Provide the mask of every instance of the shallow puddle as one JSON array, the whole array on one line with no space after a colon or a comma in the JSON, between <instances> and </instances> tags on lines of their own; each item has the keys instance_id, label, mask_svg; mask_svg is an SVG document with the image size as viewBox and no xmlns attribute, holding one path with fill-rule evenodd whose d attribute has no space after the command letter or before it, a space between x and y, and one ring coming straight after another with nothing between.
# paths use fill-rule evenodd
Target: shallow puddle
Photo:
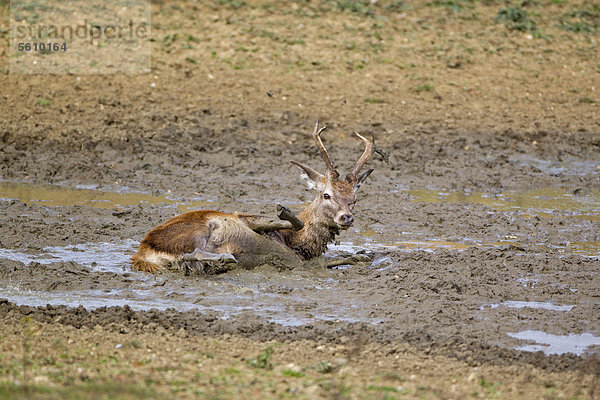
<instances>
[{"instance_id":1,"label":"shallow puddle","mask_svg":"<svg viewBox=\"0 0 600 400\"><path fill-rule=\"evenodd\" d=\"M266 271L243 271L238 274L230 274L213 277L199 278L193 282L188 278L162 274L154 275L133 272L129 276L131 283L128 288L107 288L102 290L52 291L24 290L17 285L9 284L2 288L2 297L19 305L39 306L52 305L65 305L71 307L83 306L87 309L129 305L133 310L170 309L185 311L216 312L220 318L227 319L249 312L266 318L271 322L286 326L298 326L323 321L364 322L374 324L381 323L383 318L371 316L357 305L336 286L336 281L330 278L316 278L313 273L292 272L288 275L274 275Z\"/></svg>"},{"instance_id":2,"label":"shallow puddle","mask_svg":"<svg viewBox=\"0 0 600 400\"><path fill-rule=\"evenodd\" d=\"M530 344L516 347L517 350L532 352L542 351L547 355L573 353L579 356L583 354L592 346L600 346L600 337L595 336L590 333L562 335L557 335L549 334L542 331L526 330L516 333L507 333L508 336L518 339L535 342L535 344Z\"/></svg>"},{"instance_id":3,"label":"shallow puddle","mask_svg":"<svg viewBox=\"0 0 600 400\"><path fill-rule=\"evenodd\" d=\"M148 310L153 308L163 310L169 308L175 308L185 312L193 307L187 307L179 301L169 301L165 299L158 301L155 299L150 301L141 299L121 298L111 298L111 294L108 294L102 291L61 291L55 292L23 290L17 286L10 286L2 289L2 295L10 301L18 305L26 305L36 307L42 307L48 305L63 305L75 308L82 306L90 310L102 307L123 306L127 305L136 310ZM195 308L200 309L203 307L196 307Z\"/></svg>"},{"instance_id":4,"label":"shallow puddle","mask_svg":"<svg viewBox=\"0 0 600 400\"><path fill-rule=\"evenodd\" d=\"M523 308L542 309L553 311L560 311L567 312L572 310L576 305L557 305L550 302L524 301L506 301L501 303L489 304L481 306L482 311L487 308L494 309L499 307L514 308L519 309Z\"/></svg>"},{"instance_id":5,"label":"shallow puddle","mask_svg":"<svg viewBox=\"0 0 600 400\"><path fill-rule=\"evenodd\" d=\"M583 161L579 159L556 161L552 161L538 158L523 154L516 157L511 157L511 161L513 161L520 165L534 167L550 175L565 175L580 176L597 173L599 168L598 161L587 160Z\"/></svg>"},{"instance_id":6,"label":"shallow puddle","mask_svg":"<svg viewBox=\"0 0 600 400\"><path fill-rule=\"evenodd\" d=\"M465 250L471 247L479 246L482 244L472 243L463 243L447 241L443 239L434 238L429 240L419 240L399 241L380 243L367 241L360 245L356 245L350 242L341 242L328 246L329 251L337 253L356 253L362 251L389 251L393 250L398 251L426 251L431 252L437 249ZM490 244L491 247L497 244Z\"/></svg>"},{"instance_id":7,"label":"shallow puddle","mask_svg":"<svg viewBox=\"0 0 600 400\"><path fill-rule=\"evenodd\" d=\"M483 248L508 246L519 243L511 240L486 243L466 238L459 242L446 240L442 238L431 238L433 239L415 240L404 240L400 241L379 243L373 242L365 242L360 245L355 245L350 242L341 242L336 245L330 245L328 250L342 252L375 251L420 251L433 252L437 250L442 249L461 251L474 247L478 247ZM562 254L575 254L587 257L598 257L600 254L600 242L587 242L585 243L569 243L562 247L554 246L550 247L543 243L534 246L542 252L552 250Z\"/></svg>"},{"instance_id":8,"label":"shallow puddle","mask_svg":"<svg viewBox=\"0 0 600 400\"><path fill-rule=\"evenodd\" d=\"M436 190L402 190L412 197L412 201L419 202L437 203L442 202L486 205L496 210L510 214L517 213L525 218L550 218L558 216L575 218L582 221L579 225L577 221L569 227L574 230L580 225L582 229L590 230L590 223L595 224L600 223L600 192L581 188L569 192L559 188L547 188L524 192L509 191L495 195L478 192L469 193L454 191L447 192ZM480 247L508 245L518 243L519 236L506 235L503 241L492 243L482 243L466 238L459 243L447 241L442 238L419 241L399 242L395 244L410 248L421 249L449 248L459 250L474 246ZM578 242L567 242L563 245L551 245L541 242L534 245L542 251L553 251L566 254L572 253L588 257L598 257L600 253L600 241Z\"/></svg>"},{"instance_id":9,"label":"shallow puddle","mask_svg":"<svg viewBox=\"0 0 600 400\"><path fill-rule=\"evenodd\" d=\"M116 243L87 243L64 246L48 246L38 254L25 253L8 249L0 249L0 258L15 260L27 265L32 262L47 264L58 262L73 262L88 267L91 271L127 274L127 288L117 287L108 287L102 290L56 291L25 290L9 282L1 290L2 296L19 305L42 306L49 304L92 309L104 306L118 306L129 305L132 309L141 310L174 308L179 311L195 310L217 312L222 319L249 312L265 317L272 322L287 326L297 326L310 323L316 320L333 321L380 323L383 319L370 315L359 307L336 286L337 281L332 277L335 273L328 270L295 270L285 274L279 274L269 270L240 271L222 275L191 278L168 273L154 275L132 271L128 260L140 244L132 239Z\"/></svg>"},{"instance_id":10,"label":"shallow puddle","mask_svg":"<svg viewBox=\"0 0 600 400\"><path fill-rule=\"evenodd\" d=\"M497 195L491 195L479 192L468 193L455 191L449 192L434 190L404 190L404 192L410 194L414 201L427 202L447 202L481 204L486 205L498 210L521 210L533 216L548 217L555 215L571 215L584 220L600 222L600 192L581 189L571 193L559 188L547 188L525 192L508 191Z\"/></svg>"},{"instance_id":11,"label":"shallow puddle","mask_svg":"<svg viewBox=\"0 0 600 400\"><path fill-rule=\"evenodd\" d=\"M600 241L593 241L591 242L573 242L569 244L570 245L563 249L558 249L559 252L570 252L581 255L586 256L596 257L600 255Z\"/></svg>"},{"instance_id":12,"label":"shallow puddle","mask_svg":"<svg viewBox=\"0 0 600 400\"><path fill-rule=\"evenodd\" d=\"M88 267L93 270L104 272L113 272L118 273L129 272L129 258L134 254L137 249L139 242L132 240L127 240L117 243L108 243L104 242L96 243L88 243L65 246L51 246L44 248L40 254L35 254L25 253L10 249L0 249L0 258L5 258L21 262L27 265L32 262L37 262L41 264L49 264L55 262L74 262Z\"/></svg>"},{"instance_id":13,"label":"shallow puddle","mask_svg":"<svg viewBox=\"0 0 600 400\"><path fill-rule=\"evenodd\" d=\"M0 198L7 199L17 199L22 202L29 204L33 203L49 207L66 206L84 206L108 209L113 209L142 203L175 205L179 210L183 212L215 204L216 203L199 199L187 200L179 200L167 195L154 195L126 190L119 192L111 192L88 188L71 188L55 185L8 182L0 182Z\"/></svg>"}]
</instances>

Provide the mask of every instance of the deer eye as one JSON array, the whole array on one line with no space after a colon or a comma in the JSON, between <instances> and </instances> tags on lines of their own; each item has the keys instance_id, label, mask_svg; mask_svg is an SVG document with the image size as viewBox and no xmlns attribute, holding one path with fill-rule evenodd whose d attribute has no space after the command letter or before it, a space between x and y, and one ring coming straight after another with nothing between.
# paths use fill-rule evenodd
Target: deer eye
<instances>
[{"instance_id":1,"label":"deer eye","mask_svg":"<svg viewBox=\"0 0 600 400\"><path fill-rule=\"evenodd\" d=\"M324 193L323 198L327 200L328 200L332 197L327 193Z\"/></svg>"}]
</instances>

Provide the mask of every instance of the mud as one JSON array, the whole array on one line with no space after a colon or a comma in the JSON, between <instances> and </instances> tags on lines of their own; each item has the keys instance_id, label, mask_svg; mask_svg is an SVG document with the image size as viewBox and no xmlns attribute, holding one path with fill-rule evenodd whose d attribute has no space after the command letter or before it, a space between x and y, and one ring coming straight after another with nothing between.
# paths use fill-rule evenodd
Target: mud
<instances>
[{"instance_id":1,"label":"mud","mask_svg":"<svg viewBox=\"0 0 600 400\"><path fill-rule=\"evenodd\" d=\"M218 57L196 66L184 64L156 43L153 75L119 77L59 75L50 81L38 76L3 76L0 84L6 100L0 103L0 297L0 318L29 315L44 323L148 333L161 329L183 330L187 336L233 334L255 340L338 342L344 340L369 341L393 352L396 346L412 345L427 355L439 354L474 365L530 364L551 371L600 372L600 128L596 104L574 101L551 112L539 100L504 102L522 83L509 82L499 95L493 89L501 78L497 59L484 53L464 72L478 82L470 98L441 83L454 78L455 70L431 70L441 97L418 95L408 87L413 75L389 71L387 64L370 64L364 73L390 79L389 89L374 88L382 103L363 102L366 82L353 84L357 71L339 73L308 68L290 74L265 60L264 69L233 70ZM173 271L152 275L130 271L128 259L147 230L183 211L203 208L274 215L277 202L297 212L311 199L289 161L293 159L319 169L323 166L309 134L317 117L329 125L325 143L340 170L348 170L361 152L360 143L351 137L352 130L374 132L378 145L390 152L389 164L377 156L369 164L376 170L359 191L355 227L341 235L328 254L365 252L373 256L374 263L335 269L309 268L285 272L266 266L250 271L232 271L222 275L188 277ZM540 79L527 81L528 94L543 91L555 105L571 85L587 91L590 78L573 73L571 81L554 77L551 91ZM520 45L551 60L542 78L591 61L575 57L576 37L568 51L576 61L554 59L560 51L543 53L543 43L526 41ZM222 40L230 40L229 29L246 36L241 20L255 17L251 13L225 23L226 10L210 10ZM567 344L551 355L544 344L550 335L567 338ZM178 20L160 4L154 6L158 22ZM304 49L284 55L303 58L315 47L309 39ZM531 59L513 49L505 56L524 64ZM206 33L211 20L205 15L196 29ZM47 108L35 103L41 94L53 100ZM341 26L347 15L331 15L331 24ZM422 34L432 38L433 32L403 32L412 40ZM414 51L415 61L428 65L427 56ZM252 9L270 21L276 17L260 8ZM486 32L481 40L493 43L493 33ZM318 40L312 24L305 35ZM455 29L471 32L461 21ZM586 338L586 345L577 347L577 338ZM263 92L276 87L273 99ZM166 23L156 31L167 33ZM313 97L318 88L325 97Z\"/></svg>"},{"instance_id":2,"label":"mud","mask_svg":"<svg viewBox=\"0 0 600 400\"><path fill-rule=\"evenodd\" d=\"M268 267L213 276L187 277L181 273L169 272L153 275L130 271L127 258L135 251L139 238L154 225L180 212L176 202L127 204L128 193L113 194L113 204L57 205L36 201L51 189L55 192L78 193L58 186L31 187L28 195L20 194L21 200L2 200L2 262L0 270L4 296L16 303L3 303L3 314L32 315L41 322L59 321L76 327L101 325L121 329L147 330L150 323L166 328L183 329L190 335L236 334L256 340L290 341L304 339L334 342L340 337L368 337L379 344L407 343L425 351L451 356L474 365L491 362L502 365L528 363L553 371L591 368L597 357L599 312L598 211L600 207L595 187L580 193L562 189L491 194L455 193L431 190L390 189L380 192L371 188L390 186L386 173L373 175L357 205L358 226L345 233L326 256L364 251L374 257L372 265L350 266L332 270L308 268L284 272ZM592 335L593 340L581 349L567 346L556 352L569 354L546 356L516 349L531 341L518 340L519 333L538 330L541 343L546 335ZM220 204L220 209L268 213L269 198L252 186L245 186L245 195L235 202L229 199ZM283 183L293 181L292 171L284 176L271 178L269 196L283 201L290 194ZM304 190L300 185L292 187L297 197L287 204L301 208Z\"/></svg>"}]
</instances>

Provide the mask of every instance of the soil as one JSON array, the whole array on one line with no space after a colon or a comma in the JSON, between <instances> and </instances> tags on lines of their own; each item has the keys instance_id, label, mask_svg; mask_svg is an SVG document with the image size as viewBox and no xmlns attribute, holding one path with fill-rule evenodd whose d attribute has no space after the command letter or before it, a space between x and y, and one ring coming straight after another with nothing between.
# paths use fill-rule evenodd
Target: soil
<instances>
[{"instance_id":1,"label":"soil","mask_svg":"<svg viewBox=\"0 0 600 400\"><path fill-rule=\"evenodd\" d=\"M504 4L493 2L382 2L344 10L343 2L297 2L283 4L193 1L155 1L152 7L152 73L136 75L8 75L8 40L0 44L0 152L0 179L34 189L31 196L0 187L0 281L1 369L7 372L2 384L27 385L25 361L29 356L34 383L55 388L118 380L157 391L139 397L211 395L228 398L295 396L314 398L414 397L437 398L596 398L600 395L600 346L590 346L581 354L554 354L517 350L524 342L509 335L530 330L556 335L600 334L600 70L597 31L575 32L561 28L555 16L590 7L588 3L544 2L524 6L538 27L520 32L494 20ZM28 262L11 256L17 252L40 258L52 248L95 243L123 243L130 253L148 230L182 211L172 202L201 201L221 211L274 215L277 202L297 212L312 199L289 160L325 168L309 133L317 118L330 128L322 135L338 169L349 171L363 150L353 131L374 133L378 145L391 155L388 164L377 155L368 164L376 170L359 190L355 226L342 234L330 254L367 251L376 262L332 270L308 267L284 272L268 266L213 276L187 276L170 270L157 275L133 272L125 261L103 270L81 261ZM174 200L99 207L70 202L81 187ZM35 197L35 184L56 184L69 195L63 204L45 204ZM41 361L41 354L68 353L62 367ZM272 345L272 365L251 366ZM174 384L163 367L174 366L186 383ZM119 368L109 369L103 362L113 356ZM27 340L29 326L44 334ZM115 344L131 343L117 352Z\"/></svg>"}]
</instances>

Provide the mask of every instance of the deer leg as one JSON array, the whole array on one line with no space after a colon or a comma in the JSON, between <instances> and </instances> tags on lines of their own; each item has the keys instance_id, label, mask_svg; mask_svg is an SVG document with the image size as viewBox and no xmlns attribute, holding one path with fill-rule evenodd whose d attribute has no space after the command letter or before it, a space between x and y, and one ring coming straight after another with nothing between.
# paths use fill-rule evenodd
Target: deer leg
<instances>
[{"instance_id":1,"label":"deer leg","mask_svg":"<svg viewBox=\"0 0 600 400\"><path fill-rule=\"evenodd\" d=\"M262 233L286 229L294 229L290 222L286 221L282 221L264 218L259 220L255 219L247 222L248 226L254 231L258 233Z\"/></svg>"},{"instance_id":2,"label":"deer leg","mask_svg":"<svg viewBox=\"0 0 600 400\"><path fill-rule=\"evenodd\" d=\"M237 263L236 258L232 254L226 253L211 253L203 250L197 247L192 253L185 254L181 257L183 261L209 261L227 263Z\"/></svg>"},{"instance_id":3,"label":"deer leg","mask_svg":"<svg viewBox=\"0 0 600 400\"><path fill-rule=\"evenodd\" d=\"M279 220L261 216L250 216L246 215L239 217L245 221L249 228L258 233L263 233L287 229L297 231L303 228L304 223L293 214L288 208L281 205L277 206Z\"/></svg>"},{"instance_id":4,"label":"deer leg","mask_svg":"<svg viewBox=\"0 0 600 400\"><path fill-rule=\"evenodd\" d=\"M340 256L326 261L326 268L332 268L343 265L358 265L367 263L371 263L374 259L370 256L365 254L355 254L351 255L345 256Z\"/></svg>"},{"instance_id":5,"label":"deer leg","mask_svg":"<svg viewBox=\"0 0 600 400\"><path fill-rule=\"evenodd\" d=\"M278 215L279 219L284 220L290 222L294 231L300 231L304 226L304 222L298 218L293 212L286 207L278 203L277 207Z\"/></svg>"},{"instance_id":6,"label":"deer leg","mask_svg":"<svg viewBox=\"0 0 600 400\"><path fill-rule=\"evenodd\" d=\"M183 254L182 258L175 262L172 266L172 270L183 272L185 276L197 275L216 274L226 272L236 267L237 260L232 254L226 253L214 253L208 252L199 248L196 248L193 253Z\"/></svg>"}]
</instances>

